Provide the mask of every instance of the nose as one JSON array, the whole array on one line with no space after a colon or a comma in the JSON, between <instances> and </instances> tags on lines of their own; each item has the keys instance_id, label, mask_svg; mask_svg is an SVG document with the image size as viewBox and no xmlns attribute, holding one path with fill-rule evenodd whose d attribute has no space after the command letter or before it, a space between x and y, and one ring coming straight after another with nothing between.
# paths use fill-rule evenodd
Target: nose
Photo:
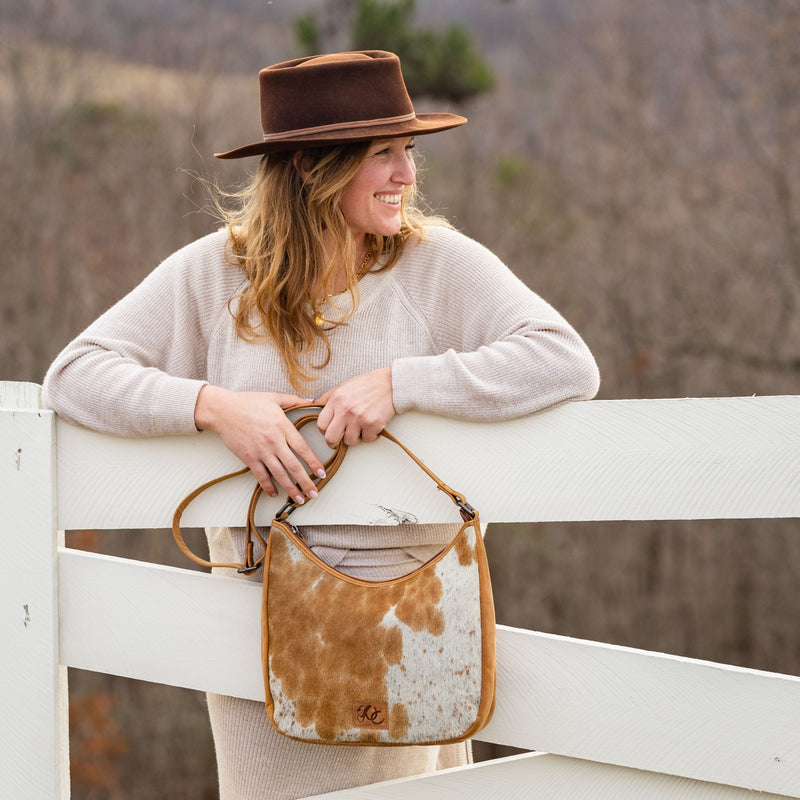
<instances>
[{"instance_id":1,"label":"nose","mask_svg":"<svg viewBox=\"0 0 800 800\"><path fill-rule=\"evenodd\" d=\"M395 162L395 169L392 178L395 182L406 186L410 186L415 182L416 170L416 165L412 154L404 151Z\"/></svg>"}]
</instances>

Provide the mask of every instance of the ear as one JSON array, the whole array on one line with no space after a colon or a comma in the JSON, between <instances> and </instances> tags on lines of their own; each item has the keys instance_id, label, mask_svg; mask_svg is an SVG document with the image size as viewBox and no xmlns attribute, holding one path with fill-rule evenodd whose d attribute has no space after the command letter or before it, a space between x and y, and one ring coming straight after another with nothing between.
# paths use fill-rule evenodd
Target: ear
<instances>
[{"instance_id":1,"label":"ear","mask_svg":"<svg viewBox=\"0 0 800 800\"><path fill-rule=\"evenodd\" d=\"M294 167L305 183L310 175L310 170L308 162L308 158L303 150L298 150L293 155L292 160Z\"/></svg>"}]
</instances>

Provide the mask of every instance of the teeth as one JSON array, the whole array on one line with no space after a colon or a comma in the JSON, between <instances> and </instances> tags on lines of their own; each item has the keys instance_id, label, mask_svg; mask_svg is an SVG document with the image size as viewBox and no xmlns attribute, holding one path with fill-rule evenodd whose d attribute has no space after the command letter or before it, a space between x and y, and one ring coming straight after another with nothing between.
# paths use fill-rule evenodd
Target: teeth
<instances>
[{"instance_id":1,"label":"teeth","mask_svg":"<svg viewBox=\"0 0 800 800\"><path fill-rule=\"evenodd\" d=\"M398 204L401 202L402 194L379 194L375 196L381 201L392 204Z\"/></svg>"}]
</instances>

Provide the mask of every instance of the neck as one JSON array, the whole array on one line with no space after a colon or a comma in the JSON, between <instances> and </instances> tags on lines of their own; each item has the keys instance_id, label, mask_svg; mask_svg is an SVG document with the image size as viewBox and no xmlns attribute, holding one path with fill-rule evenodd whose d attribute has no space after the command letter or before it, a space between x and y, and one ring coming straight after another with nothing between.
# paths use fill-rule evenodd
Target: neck
<instances>
[{"instance_id":1,"label":"neck","mask_svg":"<svg viewBox=\"0 0 800 800\"><path fill-rule=\"evenodd\" d=\"M320 298L330 295L338 294L346 290L349 286L348 275L355 274L356 281L360 279L370 266L372 252L365 237L355 245L355 256L351 274L344 263L337 263L328 277L325 285L316 295Z\"/></svg>"}]
</instances>

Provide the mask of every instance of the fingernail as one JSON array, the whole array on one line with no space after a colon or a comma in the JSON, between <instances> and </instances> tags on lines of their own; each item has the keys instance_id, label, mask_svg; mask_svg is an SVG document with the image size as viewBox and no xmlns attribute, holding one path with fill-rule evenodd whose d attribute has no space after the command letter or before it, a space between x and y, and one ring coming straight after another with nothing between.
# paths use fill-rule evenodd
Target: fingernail
<instances>
[{"instance_id":1,"label":"fingernail","mask_svg":"<svg viewBox=\"0 0 800 800\"><path fill-rule=\"evenodd\" d=\"M298 496L295 496L294 500L298 505L302 505L304 502L304 498L300 495L296 495Z\"/></svg>"},{"instance_id":2,"label":"fingernail","mask_svg":"<svg viewBox=\"0 0 800 800\"><path fill-rule=\"evenodd\" d=\"M315 490L311 490L309 493L309 498L314 499L318 497L318 492Z\"/></svg>"},{"instance_id":3,"label":"fingernail","mask_svg":"<svg viewBox=\"0 0 800 800\"><path fill-rule=\"evenodd\" d=\"M326 477L326 473L324 469L320 468L316 473L317 476L322 479Z\"/></svg>"}]
</instances>

